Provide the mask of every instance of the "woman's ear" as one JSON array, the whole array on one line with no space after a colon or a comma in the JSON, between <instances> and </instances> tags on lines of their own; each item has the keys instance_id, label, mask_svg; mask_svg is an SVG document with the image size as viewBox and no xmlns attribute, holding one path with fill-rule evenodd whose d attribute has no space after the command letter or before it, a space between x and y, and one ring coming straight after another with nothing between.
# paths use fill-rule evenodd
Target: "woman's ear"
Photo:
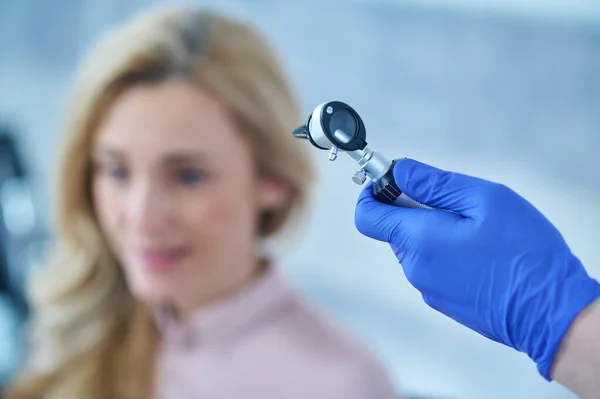
<instances>
[{"instance_id":1,"label":"woman's ear","mask_svg":"<svg viewBox=\"0 0 600 399\"><path fill-rule=\"evenodd\" d=\"M288 199L288 189L284 183L276 179L263 177L259 183L259 207L263 210L275 210L283 207Z\"/></svg>"}]
</instances>

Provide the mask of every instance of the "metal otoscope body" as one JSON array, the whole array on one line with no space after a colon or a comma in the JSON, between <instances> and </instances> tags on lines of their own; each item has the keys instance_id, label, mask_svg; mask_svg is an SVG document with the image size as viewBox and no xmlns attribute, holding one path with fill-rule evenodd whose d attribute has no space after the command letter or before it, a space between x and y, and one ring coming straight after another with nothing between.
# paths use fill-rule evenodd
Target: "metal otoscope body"
<instances>
[{"instance_id":1,"label":"metal otoscope body","mask_svg":"<svg viewBox=\"0 0 600 399\"><path fill-rule=\"evenodd\" d=\"M298 138L307 139L315 147L321 150L329 151L329 160L334 162L340 151L346 153L358 163L359 168L351 178L355 183L361 185L370 177L373 182L373 193L375 198L382 202L398 206L413 208L434 209L412 199L400 190L393 179L393 168L398 159L390 160L381 153L370 148L366 141L366 131L363 121L355 110L347 104L339 101L330 101L318 105L308 118L307 122L294 130L293 135Z\"/></svg>"}]
</instances>

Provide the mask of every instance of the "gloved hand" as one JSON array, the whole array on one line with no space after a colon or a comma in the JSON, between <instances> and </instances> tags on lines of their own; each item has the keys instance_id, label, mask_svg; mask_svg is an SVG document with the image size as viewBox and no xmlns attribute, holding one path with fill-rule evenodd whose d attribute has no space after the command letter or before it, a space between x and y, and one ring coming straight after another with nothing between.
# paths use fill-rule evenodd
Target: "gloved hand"
<instances>
[{"instance_id":1,"label":"gloved hand","mask_svg":"<svg viewBox=\"0 0 600 399\"><path fill-rule=\"evenodd\" d=\"M401 208L381 203L373 197L371 182L363 190L356 205L355 225L362 234L390 244L410 283L419 290L428 305L464 325L491 339L528 354L537 364L540 374L549 380L552 363L563 337L578 314L600 294L600 284L588 276L581 262L573 253L557 229L529 202L505 186L469 176L442 170L406 158L396 163L393 178L400 189L419 202L456 213L418 209Z\"/></svg>"}]
</instances>

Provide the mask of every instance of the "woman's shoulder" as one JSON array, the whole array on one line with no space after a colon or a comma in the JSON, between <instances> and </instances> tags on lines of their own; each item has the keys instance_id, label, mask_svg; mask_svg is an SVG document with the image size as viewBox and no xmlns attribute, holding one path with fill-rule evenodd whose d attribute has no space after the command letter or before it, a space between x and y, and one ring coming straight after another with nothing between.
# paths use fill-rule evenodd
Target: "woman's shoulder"
<instances>
[{"instance_id":1,"label":"woman's shoulder","mask_svg":"<svg viewBox=\"0 0 600 399\"><path fill-rule=\"evenodd\" d=\"M306 297L292 290L287 297L284 305L280 306L278 314L260 328L254 339L262 342L258 347L266 348L261 355L263 363L278 364L283 372L291 367L306 378L306 382L319 381L318 385L337 394L332 397L361 398L370 398L375 397L385 399L399 397L382 361L368 347L365 343L331 316ZM252 335L246 338L253 341Z\"/></svg>"},{"instance_id":2,"label":"woman's shoulder","mask_svg":"<svg viewBox=\"0 0 600 399\"><path fill-rule=\"evenodd\" d=\"M292 336L304 349L310 352L318 352L322 356L327 356L334 360L338 360L357 364L367 367L379 366L380 362L364 342L349 329L344 327L333 315L328 313L313 302L300 294L296 294L289 303L287 313L282 317L281 324L282 329Z\"/></svg>"},{"instance_id":3,"label":"woman's shoulder","mask_svg":"<svg viewBox=\"0 0 600 399\"><path fill-rule=\"evenodd\" d=\"M338 320L301 291L279 270L272 267L257 284L244 295L240 296L239 308L256 316L249 319L255 321L260 328L256 332L268 335L273 334L293 346L287 349L301 350L307 353L318 352L321 359L325 358L333 360L337 359L352 363L365 364L379 363L363 341L341 324ZM270 336L269 339L279 339Z\"/></svg>"}]
</instances>

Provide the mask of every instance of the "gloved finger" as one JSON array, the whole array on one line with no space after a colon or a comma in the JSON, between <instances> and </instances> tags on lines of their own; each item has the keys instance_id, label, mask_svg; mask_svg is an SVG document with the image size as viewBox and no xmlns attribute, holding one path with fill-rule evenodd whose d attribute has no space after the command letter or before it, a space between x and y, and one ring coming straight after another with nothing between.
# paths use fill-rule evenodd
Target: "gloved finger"
<instances>
[{"instance_id":1,"label":"gloved finger","mask_svg":"<svg viewBox=\"0 0 600 399\"><path fill-rule=\"evenodd\" d=\"M457 212L466 217L477 218L480 205L480 195L482 188L491 183L481 179L466 175L440 169L412 159L403 159L396 163L394 169L394 179L399 188L410 197L424 204L438 208Z\"/></svg>"}]
</instances>

